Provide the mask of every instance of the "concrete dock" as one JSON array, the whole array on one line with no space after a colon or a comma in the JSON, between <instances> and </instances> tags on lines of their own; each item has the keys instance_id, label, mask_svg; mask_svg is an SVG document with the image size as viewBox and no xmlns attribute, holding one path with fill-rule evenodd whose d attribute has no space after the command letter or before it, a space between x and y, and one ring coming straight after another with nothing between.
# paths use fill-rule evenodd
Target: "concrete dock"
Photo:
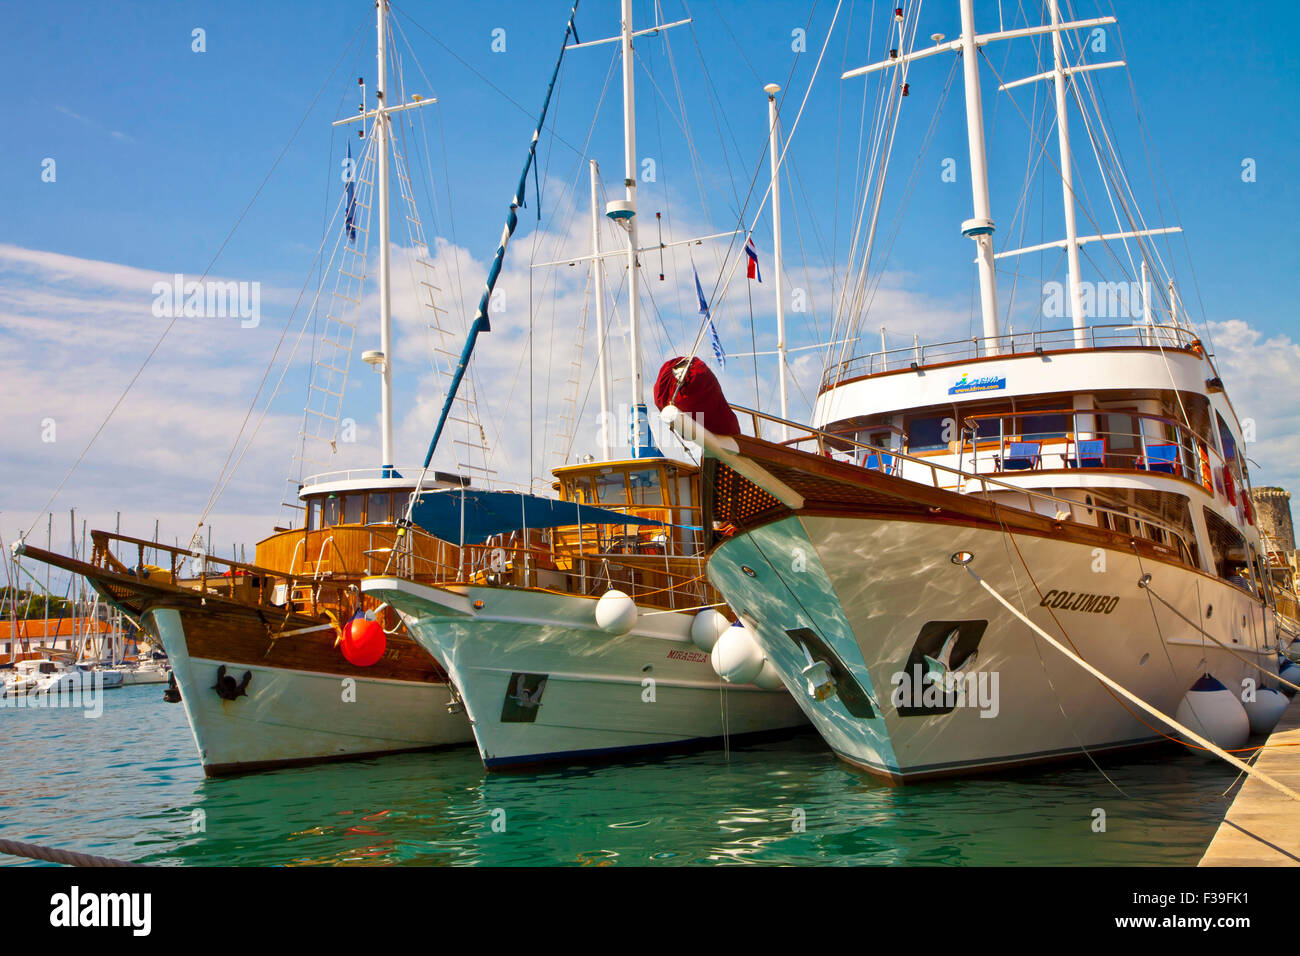
<instances>
[{"instance_id":1,"label":"concrete dock","mask_svg":"<svg viewBox=\"0 0 1300 956\"><path fill-rule=\"evenodd\" d=\"M1198 866L1300 866L1300 805L1257 779L1248 778L1242 786ZM1297 695L1269 737L1264 750L1252 765L1294 790L1300 790L1300 695Z\"/></svg>"}]
</instances>

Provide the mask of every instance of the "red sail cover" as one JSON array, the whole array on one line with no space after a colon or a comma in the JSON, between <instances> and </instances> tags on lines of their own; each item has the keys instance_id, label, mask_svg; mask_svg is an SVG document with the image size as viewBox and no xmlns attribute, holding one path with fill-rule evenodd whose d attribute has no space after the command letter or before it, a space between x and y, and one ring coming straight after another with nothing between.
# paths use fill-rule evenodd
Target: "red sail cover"
<instances>
[{"instance_id":1,"label":"red sail cover","mask_svg":"<svg viewBox=\"0 0 1300 956\"><path fill-rule=\"evenodd\" d=\"M682 357L676 357L664 363L659 371L654 388L654 400L657 408L661 410L670 403L691 416L707 430L718 435L735 435L741 433L737 417L728 405L718 381L706 364L698 358L691 359L679 386L674 369L687 361Z\"/></svg>"}]
</instances>

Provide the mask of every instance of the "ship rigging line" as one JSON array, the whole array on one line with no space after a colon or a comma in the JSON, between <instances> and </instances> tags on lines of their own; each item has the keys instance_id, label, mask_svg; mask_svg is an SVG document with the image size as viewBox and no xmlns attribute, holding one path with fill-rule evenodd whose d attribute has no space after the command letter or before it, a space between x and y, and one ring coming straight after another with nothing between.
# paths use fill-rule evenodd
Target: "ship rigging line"
<instances>
[{"instance_id":1,"label":"ship rigging line","mask_svg":"<svg viewBox=\"0 0 1300 956\"><path fill-rule=\"evenodd\" d=\"M1295 801L1300 802L1300 794L1271 776L1249 765L1159 710L1106 675L1073 651L1066 647L1033 622L967 565L962 568L986 591L1032 631L1068 658L1103 683L1155 717L1165 722L1241 771L1258 778L1262 782Z\"/></svg>"},{"instance_id":2,"label":"ship rigging line","mask_svg":"<svg viewBox=\"0 0 1300 956\"><path fill-rule=\"evenodd\" d=\"M528 109L495 84L486 76L448 46L404 10L389 0L389 9L400 13L410 21L412 25L421 31L453 58L531 120L536 114ZM570 143L552 129L553 138L582 157L584 151Z\"/></svg>"},{"instance_id":3,"label":"ship rigging line","mask_svg":"<svg viewBox=\"0 0 1300 956\"><path fill-rule=\"evenodd\" d=\"M787 134L778 161L778 166L783 162L801 119L813 86L819 73L844 0L838 1L816 62L794 121ZM766 142L756 164L745 200L742 204L739 225L746 235L752 232L771 192L770 185L759 205L748 230L744 229L743 215L752 197L762 165L762 157L766 155L768 146ZM737 237L733 236L723 256L724 267L714 284L711 297L711 307L715 309L720 306L740 261L736 259L720 295L718 289L727 270L725 265L735 250ZM707 319L702 319L687 358L695 357L707 329ZM682 382L676 382L669 400L673 401L682 386ZM798 60L797 54L787 79L786 89ZM817 7L815 2L809 18L809 24ZM786 99L783 92L782 103Z\"/></svg>"},{"instance_id":4,"label":"ship rigging line","mask_svg":"<svg viewBox=\"0 0 1300 956\"><path fill-rule=\"evenodd\" d=\"M1065 720L1066 726L1082 752L1097 771L1113 788L1127 798L1130 796L1101 766L1077 732L1075 726L1066 710L1056 685L1052 680L1040 647L1037 641L1031 641L1048 685L1052 691L1059 711ZM986 498L992 506L1002 533L1004 550L1007 554L1007 560L1012 573L1021 607L1026 607L1019 577L1012 562L1008 543L1015 544L1014 539L1002 519L1001 510L997 503ZM1026 565L1025 570L1036 592L1042 595ZM1054 621L1069 641L1069 636L1049 608Z\"/></svg>"},{"instance_id":5,"label":"ship rigging line","mask_svg":"<svg viewBox=\"0 0 1300 956\"><path fill-rule=\"evenodd\" d=\"M1190 749L1199 750L1207 749L1190 742L1170 735L1159 728L1151 725L1138 714L1134 713L1127 705L1112 693L1112 697L1137 720L1142 723L1155 733L1173 742L1178 743ZM1014 534L1003 525L1003 535L1010 541L1016 552L1017 557L1034 587L1037 594L1042 598L1043 594L1020 550ZM1053 609L1049 605L1047 608L1049 615L1076 654L1083 660L1082 656L1069 634L1055 614ZM1229 752L1249 752L1257 749L1253 747L1246 747ZM1161 635L1161 646L1168 659L1168 650ZM995 511L1000 512L995 504ZM1000 517L998 522L1002 524ZM1170 659L1171 668L1173 666Z\"/></svg>"},{"instance_id":6,"label":"ship rigging line","mask_svg":"<svg viewBox=\"0 0 1300 956\"><path fill-rule=\"evenodd\" d=\"M251 197L220 244L197 281L203 283L289 150L322 95L358 37L365 23L361 23L357 28L342 54L332 68ZM113 404L80 453L38 512L23 537L31 534L41 514L47 511L81 463L146 369L181 316L177 314L172 317L143 361ZM179 313L184 310L173 310Z\"/></svg>"},{"instance_id":7,"label":"ship rigging line","mask_svg":"<svg viewBox=\"0 0 1300 956\"><path fill-rule=\"evenodd\" d=\"M1236 658L1296 691L1300 691L1300 686L1274 673L1257 663L1248 659L1193 622L1152 588L1144 571L1143 580L1139 582L1138 586L1146 591L1149 597L1163 604L1177 616L1204 636ZM1152 607L1153 620L1155 616L1154 606ZM1141 567L1140 554L1138 558Z\"/></svg>"},{"instance_id":8,"label":"ship rigging line","mask_svg":"<svg viewBox=\"0 0 1300 956\"><path fill-rule=\"evenodd\" d=\"M308 321L316 312L316 308L323 286L319 287L279 377L253 429L233 465L230 464L271 372L321 256L326 242L345 203L345 194L341 194L333 216L319 246L305 280L283 329L239 430L199 518L195 531L204 526L206 520L233 478L256 437L283 383L307 329ZM344 233L340 230L335 241L336 251Z\"/></svg>"}]
</instances>

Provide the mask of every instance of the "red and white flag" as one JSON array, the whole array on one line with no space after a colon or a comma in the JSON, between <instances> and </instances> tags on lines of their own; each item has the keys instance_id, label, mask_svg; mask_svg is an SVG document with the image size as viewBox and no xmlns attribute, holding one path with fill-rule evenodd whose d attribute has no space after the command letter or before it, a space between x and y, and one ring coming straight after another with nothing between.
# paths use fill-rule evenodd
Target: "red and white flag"
<instances>
[{"instance_id":1,"label":"red and white flag","mask_svg":"<svg viewBox=\"0 0 1300 956\"><path fill-rule=\"evenodd\" d=\"M747 268L747 278L752 279L757 278L760 283L762 282L759 266L757 250L751 235L745 245L745 253L748 259Z\"/></svg>"}]
</instances>

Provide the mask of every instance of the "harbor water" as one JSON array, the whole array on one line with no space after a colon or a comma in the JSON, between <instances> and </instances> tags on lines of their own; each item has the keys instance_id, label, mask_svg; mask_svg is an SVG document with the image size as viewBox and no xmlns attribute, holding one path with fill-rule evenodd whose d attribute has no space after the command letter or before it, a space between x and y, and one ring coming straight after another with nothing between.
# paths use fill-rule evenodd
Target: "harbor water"
<instances>
[{"instance_id":1,"label":"harbor water","mask_svg":"<svg viewBox=\"0 0 1300 956\"><path fill-rule=\"evenodd\" d=\"M163 703L161 685L112 690L98 719L87 719L80 710L18 710L0 707L0 837L156 865L671 865L696 864L1012 865L1195 865L1214 833L1235 790L1235 773L1218 761L1173 747L992 777L973 777L893 788L836 760L814 733L773 743L625 763L487 775L472 747L207 780L203 776L182 706ZM28 862L0 855L0 866Z\"/></svg>"}]
</instances>

